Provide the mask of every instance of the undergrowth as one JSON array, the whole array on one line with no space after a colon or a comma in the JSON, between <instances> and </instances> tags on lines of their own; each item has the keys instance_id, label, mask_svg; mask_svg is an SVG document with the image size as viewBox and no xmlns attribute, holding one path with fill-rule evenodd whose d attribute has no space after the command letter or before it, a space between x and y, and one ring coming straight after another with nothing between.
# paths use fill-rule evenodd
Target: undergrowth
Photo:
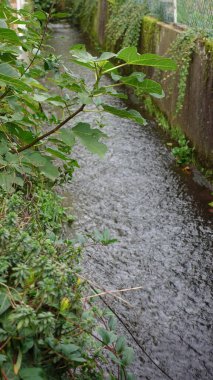
<instances>
[{"instance_id":1,"label":"undergrowth","mask_svg":"<svg viewBox=\"0 0 213 380\"><path fill-rule=\"evenodd\" d=\"M20 379L24 380L67 379L103 379L105 375L105 368L110 360L115 366L120 368L123 378L130 379L134 378L126 370L126 366L132 361L133 355L132 349L127 347L125 340L115 334L115 319L108 311L98 309L96 305L86 300L85 296L90 289L81 275L79 267L83 247L76 241L62 238L61 231L62 224L67 220L67 211L61 206L61 198L52 190L40 184L34 187L31 192L18 191L11 196L7 196L1 191L0 198L1 203L0 238L0 378L6 380ZM98 243L107 245L112 241L106 233L102 236L96 233L96 237L90 236L90 240L94 243L98 238ZM109 379L115 379L113 369L108 369Z\"/></svg>"}]
</instances>

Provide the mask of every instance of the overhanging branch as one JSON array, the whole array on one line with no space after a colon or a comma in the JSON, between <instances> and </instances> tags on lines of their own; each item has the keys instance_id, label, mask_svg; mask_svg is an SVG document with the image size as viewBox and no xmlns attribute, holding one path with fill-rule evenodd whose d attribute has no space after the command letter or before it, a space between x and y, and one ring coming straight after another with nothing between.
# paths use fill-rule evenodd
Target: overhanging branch
<instances>
[{"instance_id":1,"label":"overhanging branch","mask_svg":"<svg viewBox=\"0 0 213 380\"><path fill-rule=\"evenodd\" d=\"M85 104L82 105L82 106L73 113L67 117L67 118L54 128L51 130L40 136L39 136L36 138L30 143L24 146L17 149L18 154L19 153L26 150L30 148L36 144L40 141L44 139L58 131L61 128L69 121L79 114L81 112L82 112L85 106Z\"/></svg>"}]
</instances>

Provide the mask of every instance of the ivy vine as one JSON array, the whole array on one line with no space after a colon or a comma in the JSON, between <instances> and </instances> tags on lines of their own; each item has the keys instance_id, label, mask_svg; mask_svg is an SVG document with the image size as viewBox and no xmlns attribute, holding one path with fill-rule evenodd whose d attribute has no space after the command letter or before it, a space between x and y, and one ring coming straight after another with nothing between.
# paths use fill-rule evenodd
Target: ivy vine
<instances>
[{"instance_id":1,"label":"ivy vine","mask_svg":"<svg viewBox=\"0 0 213 380\"><path fill-rule=\"evenodd\" d=\"M182 110L184 102L186 92L187 80L189 72L190 64L194 53L196 49L196 42L199 36L194 30L190 29L180 34L172 44L168 52L171 57L177 62L178 68L177 73L172 75L174 78L178 74L179 79L178 82L178 95L176 105L176 115Z\"/></svg>"},{"instance_id":2,"label":"ivy vine","mask_svg":"<svg viewBox=\"0 0 213 380\"><path fill-rule=\"evenodd\" d=\"M108 49L115 50L117 45L124 47L131 46L138 46L142 21L143 16L148 13L147 5L143 4L134 2L131 0L124 1L126 2L120 1L116 2L110 5L110 17L107 25L106 32L107 37L106 44Z\"/></svg>"}]
</instances>

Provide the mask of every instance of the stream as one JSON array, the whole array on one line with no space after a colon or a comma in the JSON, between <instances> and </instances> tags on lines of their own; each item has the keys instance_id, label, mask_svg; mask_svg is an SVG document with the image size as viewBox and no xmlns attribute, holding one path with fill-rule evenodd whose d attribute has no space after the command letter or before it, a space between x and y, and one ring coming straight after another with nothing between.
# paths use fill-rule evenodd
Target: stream
<instances>
[{"instance_id":1,"label":"stream","mask_svg":"<svg viewBox=\"0 0 213 380\"><path fill-rule=\"evenodd\" d=\"M118 239L117 243L107 247L91 247L85 252L84 265L85 276L104 289L121 289L141 286L141 289L121 295L130 305L120 301L113 301L112 297L107 297L108 303L113 302L113 307L126 323L143 348L163 371L169 374L170 378L181 380L213 380L212 292L213 228L212 216L207 209L206 191L198 174L194 180L193 175L184 173L178 168L165 142L165 136L152 121L142 128L135 123L106 114L104 118L105 130L109 137L107 141L108 151L103 160L91 154L79 145L75 149L73 154L80 164L80 169L75 172L72 183L65 185L63 194L77 219L72 230L68 231L70 235L108 228L112 236ZM90 84L93 79L90 72L80 66L73 66L69 61L69 50L72 45L83 42L82 33L66 24L52 24L53 35L50 43L76 75L83 75ZM130 342L136 353L136 360L132 367L137 379L163 380L168 378L149 359L130 338ZM95 126L94 113L85 113L82 118ZM111 99L111 104L123 108L125 103L117 99ZM110 78L104 78L105 84L110 84ZM121 325L121 333L128 335Z\"/></svg>"}]
</instances>

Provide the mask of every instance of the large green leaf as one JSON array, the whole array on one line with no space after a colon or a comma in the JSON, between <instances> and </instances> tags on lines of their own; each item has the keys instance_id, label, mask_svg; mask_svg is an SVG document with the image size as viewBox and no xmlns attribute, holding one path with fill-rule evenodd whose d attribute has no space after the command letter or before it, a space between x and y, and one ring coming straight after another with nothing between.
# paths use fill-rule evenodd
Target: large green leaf
<instances>
[{"instance_id":1,"label":"large green leaf","mask_svg":"<svg viewBox=\"0 0 213 380\"><path fill-rule=\"evenodd\" d=\"M85 363L87 361L81 356L80 352L79 354L74 354L70 356L70 360L71 360L75 362L81 363Z\"/></svg>"},{"instance_id":2,"label":"large green leaf","mask_svg":"<svg viewBox=\"0 0 213 380\"><path fill-rule=\"evenodd\" d=\"M79 346L77 346L73 344L60 344L56 346L55 345L54 349L59 352L63 354L67 357L70 357L71 354L75 353L80 350Z\"/></svg>"},{"instance_id":3,"label":"large green leaf","mask_svg":"<svg viewBox=\"0 0 213 380\"><path fill-rule=\"evenodd\" d=\"M23 163L28 164L28 165L37 167L42 174L46 177L53 181L59 176L59 172L57 167L52 163L52 159L48 156L43 155L38 152L26 152L23 159Z\"/></svg>"},{"instance_id":4,"label":"large green leaf","mask_svg":"<svg viewBox=\"0 0 213 380\"><path fill-rule=\"evenodd\" d=\"M31 91L31 88L20 79L18 79L19 77L19 72L10 65L6 63L1 63L0 66L0 83L13 87L18 90L23 91Z\"/></svg>"},{"instance_id":5,"label":"large green leaf","mask_svg":"<svg viewBox=\"0 0 213 380\"><path fill-rule=\"evenodd\" d=\"M47 19L47 15L44 11L40 10L39 10L33 13L33 15L34 17L41 21L45 21Z\"/></svg>"},{"instance_id":6,"label":"large green leaf","mask_svg":"<svg viewBox=\"0 0 213 380\"><path fill-rule=\"evenodd\" d=\"M38 102L42 103L43 102L47 102L51 104L56 106L65 107L65 99L64 101L63 97L57 95L52 97L48 94L34 94L33 99Z\"/></svg>"},{"instance_id":7,"label":"large green leaf","mask_svg":"<svg viewBox=\"0 0 213 380\"><path fill-rule=\"evenodd\" d=\"M7 293L5 289L2 289L2 286L0 289L0 315L1 315L11 306L9 298Z\"/></svg>"},{"instance_id":8,"label":"large green leaf","mask_svg":"<svg viewBox=\"0 0 213 380\"><path fill-rule=\"evenodd\" d=\"M71 129L67 128L62 128L61 130L60 128L59 134L59 138L62 142L70 147L73 147L75 144L75 139L74 134L73 134Z\"/></svg>"},{"instance_id":9,"label":"large green leaf","mask_svg":"<svg viewBox=\"0 0 213 380\"><path fill-rule=\"evenodd\" d=\"M18 47L13 45L10 45L6 43L0 43L0 50L1 54L8 53L14 54L17 55L21 52L20 51Z\"/></svg>"},{"instance_id":10,"label":"large green leaf","mask_svg":"<svg viewBox=\"0 0 213 380\"><path fill-rule=\"evenodd\" d=\"M146 121L141 115L138 111L134 110L118 109L114 107L108 105L102 104L102 106L105 112L107 112L119 117L122 118L130 119L142 125L146 125Z\"/></svg>"},{"instance_id":11,"label":"large green leaf","mask_svg":"<svg viewBox=\"0 0 213 380\"><path fill-rule=\"evenodd\" d=\"M45 157L41 154L38 152L30 152L26 151L24 154L23 163L26 163L34 166L39 168L45 166L46 162L46 157Z\"/></svg>"},{"instance_id":12,"label":"large green leaf","mask_svg":"<svg viewBox=\"0 0 213 380\"><path fill-rule=\"evenodd\" d=\"M61 152L57 150L51 148L47 148L46 151L52 155L50 156L53 156L55 158L59 158L63 160L64 161L65 161L69 160L69 156L64 154Z\"/></svg>"},{"instance_id":13,"label":"large green leaf","mask_svg":"<svg viewBox=\"0 0 213 380\"><path fill-rule=\"evenodd\" d=\"M106 328L99 327L97 330L98 334L100 335L101 339L104 344L104 345L108 345L114 343L114 342L116 339L116 335L111 331L104 329Z\"/></svg>"},{"instance_id":14,"label":"large green leaf","mask_svg":"<svg viewBox=\"0 0 213 380\"><path fill-rule=\"evenodd\" d=\"M31 77L29 78L28 76L27 80L27 84L31 85L33 87L40 89L44 91L48 91L48 89L43 86L40 82L35 79Z\"/></svg>"},{"instance_id":15,"label":"large green leaf","mask_svg":"<svg viewBox=\"0 0 213 380\"><path fill-rule=\"evenodd\" d=\"M118 58L126 62L127 64L132 65L149 66L157 68L163 70L176 70L177 66L175 62L171 59L160 56L156 54L142 54L142 55L138 53L136 47L129 47L121 50L117 55Z\"/></svg>"},{"instance_id":16,"label":"large green leaf","mask_svg":"<svg viewBox=\"0 0 213 380\"><path fill-rule=\"evenodd\" d=\"M134 73L128 77L124 77L120 79L121 82L127 85L134 87L137 91L139 93L143 93L148 94L159 97L163 97L164 95L163 89L159 83L149 79L144 79L144 76L143 79L138 75L134 75Z\"/></svg>"},{"instance_id":17,"label":"large green leaf","mask_svg":"<svg viewBox=\"0 0 213 380\"><path fill-rule=\"evenodd\" d=\"M1 42L5 42L10 43L14 45L21 45L21 41L19 37L17 35L15 31L7 28L2 28L1 26L0 31L0 40Z\"/></svg>"},{"instance_id":18,"label":"large green leaf","mask_svg":"<svg viewBox=\"0 0 213 380\"><path fill-rule=\"evenodd\" d=\"M10 193L14 191L13 185L14 183L15 177L15 173L0 172L0 185L3 189L5 191L8 193Z\"/></svg>"},{"instance_id":19,"label":"large green leaf","mask_svg":"<svg viewBox=\"0 0 213 380\"><path fill-rule=\"evenodd\" d=\"M5 140L2 140L0 143L0 154L3 155L9 151L9 148Z\"/></svg>"},{"instance_id":20,"label":"large green leaf","mask_svg":"<svg viewBox=\"0 0 213 380\"><path fill-rule=\"evenodd\" d=\"M31 87L30 87L22 81L24 80L14 78L14 77L9 76L4 74L4 69L2 73L1 67L0 69L0 83L4 86L9 86L15 89L15 90L22 91L31 91Z\"/></svg>"},{"instance_id":21,"label":"large green leaf","mask_svg":"<svg viewBox=\"0 0 213 380\"><path fill-rule=\"evenodd\" d=\"M15 78L18 78L19 76L19 72L10 65L6 63L1 63L0 66L0 74L1 74Z\"/></svg>"},{"instance_id":22,"label":"large green leaf","mask_svg":"<svg viewBox=\"0 0 213 380\"><path fill-rule=\"evenodd\" d=\"M138 86L138 84L143 82L146 76L144 73L140 72L133 72L133 73L126 77L119 77L120 82L124 83L128 85L134 86Z\"/></svg>"},{"instance_id":23,"label":"large green leaf","mask_svg":"<svg viewBox=\"0 0 213 380\"><path fill-rule=\"evenodd\" d=\"M141 92L149 94L154 94L163 95L163 91L161 85L158 83L154 81L149 79L145 79L142 83L139 83L138 88Z\"/></svg>"},{"instance_id":24,"label":"large green leaf","mask_svg":"<svg viewBox=\"0 0 213 380\"><path fill-rule=\"evenodd\" d=\"M102 132L98 129L92 129L88 123L83 123L79 122L73 129L72 127L72 131L74 134L89 151L102 157L104 156L107 150L107 146L99 141L100 138L106 138L107 136Z\"/></svg>"},{"instance_id":25,"label":"large green leaf","mask_svg":"<svg viewBox=\"0 0 213 380\"><path fill-rule=\"evenodd\" d=\"M22 368L19 374L21 379L24 380L43 380L45 379L43 371L41 368Z\"/></svg>"},{"instance_id":26,"label":"large green leaf","mask_svg":"<svg viewBox=\"0 0 213 380\"><path fill-rule=\"evenodd\" d=\"M107 52L103 52L100 57L96 59L96 62L108 61L110 59L117 56L115 53Z\"/></svg>"},{"instance_id":27,"label":"large green leaf","mask_svg":"<svg viewBox=\"0 0 213 380\"><path fill-rule=\"evenodd\" d=\"M57 167L50 161L50 160L46 162L46 165L41 168L41 173L46 177L53 181L54 181L58 178L59 174L59 171Z\"/></svg>"},{"instance_id":28,"label":"large green leaf","mask_svg":"<svg viewBox=\"0 0 213 380\"><path fill-rule=\"evenodd\" d=\"M90 69L95 70L94 62L96 59L96 57L94 57L83 48L79 48L77 47L79 46L81 47L81 45L76 45L75 47L72 47L70 51L72 55L73 56L72 61L85 67Z\"/></svg>"},{"instance_id":29,"label":"large green leaf","mask_svg":"<svg viewBox=\"0 0 213 380\"><path fill-rule=\"evenodd\" d=\"M83 49L71 48L70 53L71 51L72 56L78 60L85 63L89 63L94 61L98 58L96 57L94 57L89 53L85 50Z\"/></svg>"}]
</instances>

